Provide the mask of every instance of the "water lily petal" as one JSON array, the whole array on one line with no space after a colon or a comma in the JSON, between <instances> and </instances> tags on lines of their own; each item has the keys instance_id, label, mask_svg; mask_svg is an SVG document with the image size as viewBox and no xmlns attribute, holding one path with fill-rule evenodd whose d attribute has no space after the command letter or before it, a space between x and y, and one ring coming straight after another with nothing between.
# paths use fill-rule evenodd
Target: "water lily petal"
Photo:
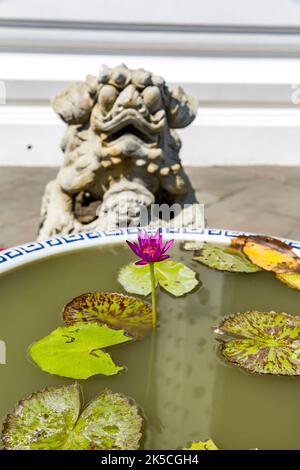
<instances>
[{"instance_id":1,"label":"water lily petal","mask_svg":"<svg viewBox=\"0 0 300 470\"><path fill-rule=\"evenodd\" d=\"M174 239L171 240L165 243L164 247L162 249L162 253L164 253L173 245L174 241Z\"/></svg>"},{"instance_id":2,"label":"water lily petal","mask_svg":"<svg viewBox=\"0 0 300 470\"><path fill-rule=\"evenodd\" d=\"M133 264L140 265L144 265L149 264L149 262L144 260L140 260L136 262Z\"/></svg>"},{"instance_id":3,"label":"water lily petal","mask_svg":"<svg viewBox=\"0 0 300 470\"><path fill-rule=\"evenodd\" d=\"M138 242L140 246L144 244L146 242L144 241L148 241L150 240L150 236L149 235L145 230L141 229L140 231L139 229L138 236Z\"/></svg>"},{"instance_id":4,"label":"water lily petal","mask_svg":"<svg viewBox=\"0 0 300 470\"><path fill-rule=\"evenodd\" d=\"M148 234L145 230L141 229L138 233L138 243L127 242L128 246L132 249L131 250L142 260L134 264L142 265L159 261L169 258L169 256L164 257L162 256L167 250L174 242L174 240L168 241L163 247L163 242L161 234L159 229L153 234Z\"/></svg>"},{"instance_id":5,"label":"water lily petal","mask_svg":"<svg viewBox=\"0 0 300 470\"><path fill-rule=\"evenodd\" d=\"M159 259L155 260L158 262L162 261L166 259L170 258L170 255L162 255Z\"/></svg>"},{"instance_id":6,"label":"water lily petal","mask_svg":"<svg viewBox=\"0 0 300 470\"><path fill-rule=\"evenodd\" d=\"M160 229L158 228L156 232L152 237L152 239L159 243L160 242L162 241L162 237L160 233Z\"/></svg>"},{"instance_id":7,"label":"water lily petal","mask_svg":"<svg viewBox=\"0 0 300 470\"><path fill-rule=\"evenodd\" d=\"M136 255L137 253L137 256L140 256L140 250L139 246L135 243L133 243L127 240L126 242L131 249Z\"/></svg>"}]
</instances>

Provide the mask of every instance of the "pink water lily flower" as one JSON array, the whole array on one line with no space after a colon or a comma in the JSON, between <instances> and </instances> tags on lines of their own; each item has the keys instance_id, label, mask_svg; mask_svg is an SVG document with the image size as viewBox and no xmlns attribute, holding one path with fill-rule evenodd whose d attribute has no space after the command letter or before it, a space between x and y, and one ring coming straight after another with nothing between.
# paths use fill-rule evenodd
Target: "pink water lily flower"
<instances>
[{"instance_id":1,"label":"pink water lily flower","mask_svg":"<svg viewBox=\"0 0 300 470\"><path fill-rule=\"evenodd\" d=\"M156 262L162 261L170 257L166 252L173 244L175 240L170 240L163 245L162 237L158 228L154 235L149 235L145 230L140 230L138 234L138 243L134 243L127 241L128 245L135 254L141 259L134 264L138 265L144 265Z\"/></svg>"}]
</instances>

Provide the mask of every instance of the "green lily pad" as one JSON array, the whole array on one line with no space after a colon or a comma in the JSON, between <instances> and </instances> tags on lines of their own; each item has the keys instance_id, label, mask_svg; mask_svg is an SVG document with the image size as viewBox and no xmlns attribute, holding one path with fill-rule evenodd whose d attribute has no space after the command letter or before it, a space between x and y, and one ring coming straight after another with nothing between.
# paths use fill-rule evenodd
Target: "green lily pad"
<instances>
[{"instance_id":1,"label":"green lily pad","mask_svg":"<svg viewBox=\"0 0 300 470\"><path fill-rule=\"evenodd\" d=\"M96 323L79 323L74 326L59 327L47 336L41 339L32 345L29 350L29 354L36 364L43 370L49 373L66 377L77 379L86 379L96 374L113 375L124 369L115 364L110 355L101 349L127 342L132 339L125 335L123 330L115 330L110 328L105 325L100 325Z\"/></svg>"},{"instance_id":2,"label":"green lily pad","mask_svg":"<svg viewBox=\"0 0 300 470\"><path fill-rule=\"evenodd\" d=\"M225 318L215 332L226 336L226 338L220 338L221 343L220 350L221 355L230 363L253 373L264 374L285 375L289 376L300 375L300 317L284 313L250 311L243 313L239 313Z\"/></svg>"},{"instance_id":3,"label":"green lily pad","mask_svg":"<svg viewBox=\"0 0 300 470\"><path fill-rule=\"evenodd\" d=\"M195 288L199 283L196 277L196 272L186 266L182 263L177 262L170 260L165 260L155 265L155 273L158 280L159 285L174 296L181 296L189 292Z\"/></svg>"},{"instance_id":4,"label":"green lily pad","mask_svg":"<svg viewBox=\"0 0 300 470\"><path fill-rule=\"evenodd\" d=\"M190 443L192 444L188 447L182 449L184 450L219 450L217 446L215 444L212 439L208 439L207 441L201 441Z\"/></svg>"},{"instance_id":5,"label":"green lily pad","mask_svg":"<svg viewBox=\"0 0 300 470\"><path fill-rule=\"evenodd\" d=\"M140 295L146 296L151 293L151 283L149 265L138 265L131 263L121 268L118 278L118 280L127 292ZM158 285L158 281L156 278L156 286Z\"/></svg>"},{"instance_id":6,"label":"green lily pad","mask_svg":"<svg viewBox=\"0 0 300 470\"><path fill-rule=\"evenodd\" d=\"M77 383L72 385L53 388L47 388L41 391L34 393L18 403L12 412L6 418L3 425L2 436L2 441L6 449L24 450L57 449L61 446L65 439L66 431L72 428L78 417L80 406L80 391Z\"/></svg>"},{"instance_id":7,"label":"green lily pad","mask_svg":"<svg viewBox=\"0 0 300 470\"><path fill-rule=\"evenodd\" d=\"M88 406L82 413L69 440L65 449L105 450L134 450L138 449L141 436L142 419L135 404L127 398L118 393L114 393L109 390L105 390L98 398L91 402Z\"/></svg>"},{"instance_id":8,"label":"green lily pad","mask_svg":"<svg viewBox=\"0 0 300 470\"><path fill-rule=\"evenodd\" d=\"M196 279L196 273L182 263L179 263L168 259L154 264L156 287L159 283L160 286L175 296L181 296L193 290L200 282ZM118 279L119 281L127 292L143 295L147 295L151 293L151 282L149 265L141 265L129 264L121 269Z\"/></svg>"},{"instance_id":9,"label":"green lily pad","mask_svg":"<svg viewBox=\"0 0 300 470\"><path fill-rule=\"evenodd\" d=\"M283 273L281 274L277 274L276 277L277 279L286 284L290 287L296 289L300 290L300 274Z\"/></svg>"},{"instance_id":10,"label":"green lily pad","mask_svg":"<svg viewBox=\"0 0 300 470\"><path fill-rule=\"evenodd\" d=\"M261 268L253 264L247 257L237 250L233 248L229 247L223 247L215 245L205 243L202 249L195 254L194 260L199 262L211 268L222 271L249 273L261 271Z\"/></svg>"},{"instance_id":11,"label":"green lily pad","mask_svg":"<svg viewBox=\"0 0 300 470\"><path fill-rule=\"evenodd\" d=\"M152 328L152 309L150 305L137 298L117 293L108 293L97 292L93 293L85 293L75 298L65 306L63 313L63 319L67 325L73 325L79 322L97 322L101 324L105 324L114 329L124 329L131 336L138 338L143 337L146 332Z\"/></svg>"},{"instance_id":12,"label":"green lily pad","mask_svg":"<svg viewBox=\"0 0 300 470\"><path fill-rule=\"evenodd\" d=\"M45 389L31 395L18 403L12 412L5 418L2 434L2 439L5 449L12 450L100 450L109 449L138 450L141 433L142 419L135 404L120 394L105 390L85 408L80 416L80 389L77 383L71 385Z\"/></svg>"}]
</instances>

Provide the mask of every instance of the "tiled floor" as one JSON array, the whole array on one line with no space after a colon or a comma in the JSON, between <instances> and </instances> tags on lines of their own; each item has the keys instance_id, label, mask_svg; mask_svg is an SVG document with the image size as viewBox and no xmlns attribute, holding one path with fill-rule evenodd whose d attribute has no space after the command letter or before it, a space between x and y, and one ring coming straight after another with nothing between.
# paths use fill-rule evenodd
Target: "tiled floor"
<instances>
[{"instance_id":1,"label":"tiled floor","mask_svg":"<svg viewBox=\"0 0 300 470\"><path fill-rule=\"evenodd\" d=\"M215 227L259 232L296 239L300 239L300 167L196 167L186 169L196 190L199 201L205 203L205 216L210 227ZM52 168L23 168L1 167L0 172L0 246L10 246L34 239L37 232L41 199L46 183L55 176L57 170Z\"/></svg>"}]
</instances>

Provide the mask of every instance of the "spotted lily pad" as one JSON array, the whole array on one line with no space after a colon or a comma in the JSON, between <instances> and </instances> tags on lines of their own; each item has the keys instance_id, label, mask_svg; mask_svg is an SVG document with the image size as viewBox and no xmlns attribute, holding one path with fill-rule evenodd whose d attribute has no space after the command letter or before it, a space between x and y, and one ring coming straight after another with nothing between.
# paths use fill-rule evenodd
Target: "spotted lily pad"
<instances>
[{"instance_id":1,"label":"spotted lily pad","mask_svg":"<svg viewBox=\"0 0 300 470\"><path fill-rule=\"evenodd\" d=\"M287 273L283 273L281 274L277 274L276 277L277 279L286 284L290 287L296 289L300 290L300 274L293 274Z\"/></svg>"},{"instance_id":2,"label":"spotted lily pad","mask_svg":"<svg viewBox=\"0 0 300 470\"><path fill-rule=\"evenodd\" d=\"M127 342L132 339L125 335L123 330L115 330L110 328L105 325L100 325L96 323L79 323L73 326L59 327L47 336L34 343L29 350L29 354L36 364L43 370L49 373L66 377L77 379L86 379L96 374L113 375L121 371L124 367L117 366L112 359L110 355L101 349Z\"/></svg>"},{"instance_id":3,"label":"spotted lily pad","mask_svg":"<svg viewBox=\"0 0 300 470\"><path fill-rule=\"evenodd\" d=\"M205 243L200 251L196 252L193 259L211 268L222 271L238 272L247 273L252 273L262 270L255 265L245 256L237 250L230 247L223 247L206 243Z\"/></svg>"},{"instance_id":4,"label":"spotted lily pad","mask_svg":"<svg viewBox=\"0 0 300 470\"><path fill-rule=\"evenodd\" d=\"M265 270L274 272L278 274L283 273L300 273L300 259L294 252L290 246L280 240L269 237L259 236L250 236L246 238L241 246L244 254L255 264Z\"/></svg>"},{"instance_id":5,"label":"spotted lily pad","mask_svg":"<svg viewBox=\"0 0 300 470\"><path fill-rule=\"evenodd\" d=\"M100 324L106 324L110 327L116 329L124 329L129 335L140 339L146 332L152 328L152 309L150 305L137 298L117 293L108 293L96 292L94 293L85 293L75 298L65 306L63 313L63 319L67 325L73 325L79 322L97 322Z\"/></svg>"},{"instance_id":6,"label":"spotted lily pad","mask_svg":"<svg viewBox=\"0 0 300 470\"><path fill-rule=\"evenodd\" d=\"M142 419L135 404L120 394L105 390L80 413L81 404L79 387L76 383L71 385L45 389L35 393L19 402L11 413L5 418L2 434L2 441L6 449L11 450L138 450L141 435Z\"/></svg>"},{"instance_id":7,"label":"spotted lily pad","mask_svg":"<svg viewBox=\"0 0 300 470\"><path fill-rule=\"evenodd\" d=\"M220 349L221 355L230 363L253 373L263 374L286 375L300 375L300 317L284 313L250 311L243 313L239 313L225 318L215 332L226 337L220 339L221 344Z\"/></svg>"},{"instance_id":8,"label":"spotted lily pad","mask_svg":"<svg viewBox=\"0 0 300 470\"><path fill-rule=\"evenodd\" d=\"M196 273L182 263L179 263L168 259L154 264L156 285L160 285L163 288L175 296L181 296L191 291L197 286L199 282L196 278ZM127 292L143 295L148 295L151 291L151 282L149 265L143 265L129 264L121 269L118 279Z\"/></svg>"},{"instance_id":9,"label":"spotted lily pad","mask_svg":"<svg viewBox=\"0 0 300 470\"><path fill-rule=\"evenodd\" d=\"M219 450L217 446L215 444L212 439L208 439L207 441L201 441L190 443L192 444L188 447L182 449L184 450Z\"/></svg>"}]
</instances>

